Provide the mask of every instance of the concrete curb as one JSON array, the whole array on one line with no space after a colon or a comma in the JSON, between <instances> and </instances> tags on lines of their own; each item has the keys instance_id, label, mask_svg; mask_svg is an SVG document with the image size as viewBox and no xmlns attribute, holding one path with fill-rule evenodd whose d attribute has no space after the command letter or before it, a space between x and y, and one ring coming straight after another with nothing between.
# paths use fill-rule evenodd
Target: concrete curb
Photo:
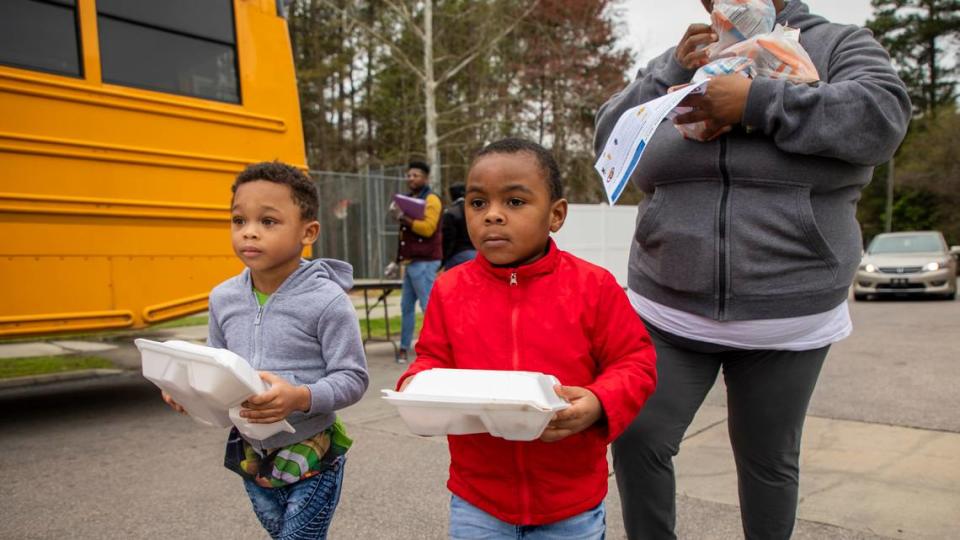
<instances>
[{"instance_id":1,"label":"concrete curb","mask_svg":"<svg viewBox=\"0 0 960 540\"><path fill-rule=\"evenodd\" d=\"M69 371L65 372L41 375L18 377L4 379L0 379L0 390L4 389L17 388L61 382L115 376L127 373L127 370L115 369L88 369L86 370Z\"/></svg>"}]
</instances>

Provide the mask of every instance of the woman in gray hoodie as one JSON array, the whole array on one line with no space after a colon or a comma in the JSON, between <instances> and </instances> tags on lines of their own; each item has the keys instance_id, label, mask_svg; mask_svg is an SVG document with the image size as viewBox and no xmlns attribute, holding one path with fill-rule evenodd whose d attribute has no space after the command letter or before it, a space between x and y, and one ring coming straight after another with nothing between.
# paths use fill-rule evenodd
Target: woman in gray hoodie
<instances>
[{"instance_id":1,"label":"woman in gray hoodie","mask_svg":"<svg viewBox=\"0 0 960 540\"><path fill-rule=\"evenodd\" d=\"M820 74L819 84L799 85L776 79L747 79L736 75L712 79L704 96L687 98L694 111L675 120L679 123L706 122L708 143L686 140L669 122L659 126L632 179L643 191L629 262L629 296L656 344L660 380L657 391L629 429L612 446L626 529L630 538L675 538L675 483L672 462L685 431L722 368L727 390L729 432L737 466L742 520L746 538L778 539L790 537L796 516L800 438L808 403L830 345L850 334L851 326L846 300L863 246L855 212L861 189L870 181L874 166L890 159L905 134L911 112L907 91L884 50L864 28L834 24L811 13L801 0L774 0L778 23L801 29L800 39ZM627 88L610 99L598 112L595 148L600 152L623 111L665 94L671 86L687 83L706 59L701 47L717 39L708 25L692 25L678 46L653 59ZM702 0L709 12L713 2Z\"/></svg>"}]
</instances>

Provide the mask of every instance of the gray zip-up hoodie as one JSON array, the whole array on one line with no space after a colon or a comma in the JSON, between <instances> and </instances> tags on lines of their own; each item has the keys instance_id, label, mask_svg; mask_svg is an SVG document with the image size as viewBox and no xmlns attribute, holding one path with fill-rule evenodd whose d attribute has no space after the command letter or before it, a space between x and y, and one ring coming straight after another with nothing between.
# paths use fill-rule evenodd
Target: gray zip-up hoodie
<instances>
[{"instance_id":1,"label":"gray zip-up hoodie","mask_svg":"<svg viewBox=\"0 0 960 540\"><path fill-rule=\"evenodd\" d=\"M844 301L861 256L862 240L855 213L861 189L870 181L874 166L890 159L904 136L912 112L906 88L892 67L888 55L867 29L830 23L822 17L811 15L803 1L791 0L778 15L777 22L801 29L801 43L813 60L823 82L801 86L780 80L758 78L752 83L742 122L747 127L708 143L685 140L669 121L659 126L632 179L647 195L640 204L629 264L629 288L653 301L715 320L743 320L794 317L827 311ZM689 82L694 72L681 68L671 49L641 69L635 81L601 107L597 117L596 152L600 152L622 111L665 94L670 86Z\"/></svg>"},{"instance_id":2,"label":"gray zip-up hoodie","mask_svg":"<svg viewBox=\"0 0 960 540\"><path fill-rule=\"evenodd\" d=\"M311 394L311 406L308 412L294 412L287 419L296 430L295 434L282 432L262 441L250 441L256 448L277 448L301 441L329 427L335 420L335 411L359 401L368 386L366 361L356 313L346 293L353 285L352 266L339 260L318 259L302 262L262 307L255 298L249 269L215 287L210 296L208 345L229 350L245 358L257 370L271 372L296 385L307 385Z\"/></svg>"}]
</instances>

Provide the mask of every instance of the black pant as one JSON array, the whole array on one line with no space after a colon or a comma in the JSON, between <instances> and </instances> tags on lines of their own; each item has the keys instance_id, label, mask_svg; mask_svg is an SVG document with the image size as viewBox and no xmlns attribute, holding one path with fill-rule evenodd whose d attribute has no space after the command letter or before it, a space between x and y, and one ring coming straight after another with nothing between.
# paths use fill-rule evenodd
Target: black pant
<instances>
[{"instance_id":1,"label":"black pant","mask_svg":"<svg viewBox=\"0 0 960 540\"><path fill-rule=\"evenodd\" d=\"M722 368L727 391L728 429L737 469L742 524L746 539L789 539L795 522L799 476L799 453L803 423L810 398L829 347L806 351L745 350L690 340L661 331L647 323L657 354L658 385L655 393L628 429L613 444L613 457L626 531L630 539L675 539L676 510L675 505L676 489L672 459L677 453L684 434Z\"/></svg>"}]
</instances>

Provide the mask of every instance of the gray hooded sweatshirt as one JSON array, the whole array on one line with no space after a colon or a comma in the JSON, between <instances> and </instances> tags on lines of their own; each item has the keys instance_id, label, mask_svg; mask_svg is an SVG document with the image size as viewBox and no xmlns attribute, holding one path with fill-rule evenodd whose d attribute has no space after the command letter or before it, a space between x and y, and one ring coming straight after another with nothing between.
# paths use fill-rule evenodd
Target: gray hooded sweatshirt
<instances>
[{"instance_id":1,"label":"gray hooded sweatshirt","mask_svg":"<svg viewBox=\"0 0 960 540\"><path fill-rule=\"evenodd\" d=\"M296 385L306 385L312 395L309 412L294 412L287 419L296 430L295 434L282 432L262 441L249 441L257 448L277 448L304 440L329 427L335 421L335 412L360 400L368 385L365 356L356 313L346 293L353 286L352 265L338 260L319 259L301 262L299 269L289 276L261 307L256 300L249 269L217 286L209 297L209 346L227 349L245 358L257 370L271 372Z\"/></svg>"},{"instance_id":2,"label":"gray hooded sweatshirt","mask_svg":"<svg viewBox=\"0 0 960 540\"><path fill-rule=\"evenodd\" d=\"M740 129L709 143L685 140L669 121L660 125L631 179L646 195L639 208L629 265L629 288L658 303L715 320L747 320L795 317L828 311L845 300L861 256L862 240L855 209L862 188L870 181L874 166L890 159L904 136L912 112L907 90L892 67L888 55L867 29L830 23L822 17L811 15L803 1L791 0L779 14L776 22L801 29L801 43L810 55L823 81L809 86L771 79L756 79L752 83ZM627 109L665 94L670 86L690 82L693 72L681 68L671 49L641 69L635 81L601 107L597 117L596 151L601 152L618 118Z\"/></svg>"}]
</instances>

